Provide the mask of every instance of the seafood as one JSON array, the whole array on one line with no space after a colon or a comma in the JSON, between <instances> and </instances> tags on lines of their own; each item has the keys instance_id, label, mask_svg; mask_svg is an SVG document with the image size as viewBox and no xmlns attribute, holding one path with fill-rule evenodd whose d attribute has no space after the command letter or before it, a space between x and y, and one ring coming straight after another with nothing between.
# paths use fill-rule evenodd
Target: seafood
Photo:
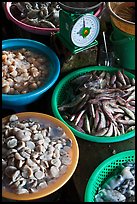
<instances>
[{"instance_id":1,"label":"seafood","mask_svg":"<svg viewBox=\"0 0 137 204\"><path fill-rule=\"evenodd\" d=\"M7 94L13 95L16 94L24 94L32 91L44 85L45 81L45 78L48 78L49 73L50 63L47 57L42 54L32 51L26 48L19 48L21 49L13 50L3 50L2 53L2 93Z\"/></svg>"},{"instance_id":2,"label":"seafood","mask_svg":"<svg viewBox=\"0 0 137 204\"><path fill-rule=\"evenodd\" d=\"M87 94L82 94L84 93L81 94L76 96L76 98L70 103L62 105L64 106L59 107L59 110L62 111L68 108L70 108L74 107L74 106L79 104L86 95Z\"/></svg>"},{"instance_id":3,"label":"seafood","mask_svg":"<svg viewBox=\"0 0 137 204\"><path fill-rule=\"evenodd\" d=\"M86 115L85 113L85 121L84 119L85 125L84 123L86 132L88 132L90 135L91 130L90 129L90 123L88 117L87 113Z\"/></svg>"},{"instance_id":4,"label":"seafood","mask_svg":"<svg viewBox=\"0 0 137 204\"><path fill-rule=\"evenodd\" d=\"M82 110L76 120L75 124L76 126L79 122L81 118L85 111L86 110Z\"/></svg>"},{"instance_id":5,"label":"seafood","mask_svg":"<svg viewBox=\"0 0 137 204\"><path fill-rule=\"evenodd\" d=\"M99 189L95 196L95 202L135 202L134 198L135 194L135 162L127 162L121 165L122 166L117 167L113 173L113 176L110 176L105 182Z\"/></svg>"},{"instance_id":6,"label":"seafood","mask_svg":"<svg viewBox=\"0 0 137 204\"><path fill-rule=\"evenodd\" d=\"M100 122L97 129L100 130L98 129L102 129L106 127L106 120L105 116L103 112L99 112L100 114Z\"/></svg>"},{"instance_id":7,"label":"seafood","mask_svg":"<svg viewBox=\"0 0 137 204\"><path fill-rule=\"evenodd\" d=\"M96 70L97 71L92 71L85 74L77 77L71 80L67 89L68 93L70 88L69 98L65 97L61 104L58 105L58 109L61 114L66 121L76 129L81 132L84 132L90 135L99 136L104 136L108 137L117 136L124 134L134 129L135 121L135 79L130 79L126 74L125 76L124 70L119 70L116 72L110 73L106 71L102 71Z\"/></svg>"},{"instance_id":8,"label":"seafood","mask_svg":"<svg viewBox=\"0 0 137 204\"><path fill-rule=\"evenodd\" d=\"M12 2L10 9L13 16L15 17L22 22L27 24L30 25L38 27L54 28L58 28L59 26L59 15L60 7L58 3L56 2Z\"/></svg>"},{"instance_id":9,"label":"seafood","mask_svg":"<svg viewBox=\"0 0 137 204\"><path fill-rule=\"evenodd\" d=\"M105 136L109 136L113 135L113 123L111 121L107 134L106 132Z\"/></svg>"},{"instance_id":10,"label":"seafood","mask_svg":"<svg viewBox=\"0 0 137 204\"><path fill-rule=\"evenodd\" d=\"M117 74L117 76L120 82L124 85L126 85L126 81L122 73L120 72L122 71L118 71Z\"/></svg>"},{"instance_id":11,"label":"seafood","mask_svg":"<svg viewBox=\"0 0 137 204\"><path fill-rule=\"evenodd\" d=\"M2 184L3 188L7 188L11 192L19 194L28 193L32 193L35 186L35 192L39 190L40 188L44 188L57 179L61 175L67 171L68 165L70 165L72 160L70 154L71 154L72 140L68 138L66 134L62 128L51 123L44 124L40 123L34 119L26 119L21 121L16 115L12 115L7 122L3 124L3 133L2 137L3 141L2 154ZM61 171L63 167L64 171Z\"/></svg>"}]
</instances>

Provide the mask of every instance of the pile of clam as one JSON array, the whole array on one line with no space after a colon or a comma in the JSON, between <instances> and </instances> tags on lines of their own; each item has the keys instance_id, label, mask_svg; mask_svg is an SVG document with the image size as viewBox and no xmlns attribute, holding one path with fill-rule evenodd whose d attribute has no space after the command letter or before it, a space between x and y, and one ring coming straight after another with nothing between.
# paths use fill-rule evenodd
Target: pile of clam
<instances>
[{"instance_id":1,"label":"pile of clam","mask_svg":"<svg viewBox=\"0 0 137 204\"><path fill-rule=\"evenodd\" d=\"M29 25L39 27L54 28L58 28L59 26L59 14L60 8L57 2L12 2L10 9L13 16L15 17L22 22Z\"/></svg>"},{"instance_id":2,"label":"pile of clam","mask_svg":"<svg viewBox=\"0 0 137 204\"><path fill-rule=\"evenodd\" d=\"M115 72L100 71L99 70L95 71L92 71L76 77L70 81L68 86L66 90L64 88L64 96L61 104L58 105L58 109L64 119L69 125L73 127L80 132L95 136L104 136L108 137L121 135L135 129L135 78L129 78L124 72L119 70Z\"/></svg>"},{"instance_id":3,"label":"pile of clam","mask_svg":"<svg viewBox=\"0 0 137 204\"><path fill-rule=\"evenodd\" d=\"M44 188L54 182L62 175L67 171L67 167L71 164L71 159L70 152L71 154L72 141L66 135L66 134L62 128L57 126L54 124L48 125L39 123L36 119L27 119L20 121L17 115L11 115L8 122L7 122L2 125L2 186L12 192L19 194L36 192L42 188Z\"/></svg>"},{"instance_id":4,"label":"pile of clam","mask_svg":"<svg viewBox=\"0 0 137 204\"><path fill-rule=\"evenodd\" d=\"M47 78L48 78L49 72L49 67L50 67L48 58L45 56L25 48L20 48L22 49L12 50L3 50L2 53L2 93L7 94L25 94L34 90L38 88L43 85L44 85L46 77Z\"/></svg>"},{"instance_id":5,"label":"pile of clam","mask_svg":"<svg viewBox=\"0 0 137 204\"><path fill-rule=\"evenodd\" d=\"M116 169L113 176L109 177L106 181L101 187L98 192L95 196L95 202L135 202L135 162L126 162L121 166Z\"/></svg>"}]
</instances>

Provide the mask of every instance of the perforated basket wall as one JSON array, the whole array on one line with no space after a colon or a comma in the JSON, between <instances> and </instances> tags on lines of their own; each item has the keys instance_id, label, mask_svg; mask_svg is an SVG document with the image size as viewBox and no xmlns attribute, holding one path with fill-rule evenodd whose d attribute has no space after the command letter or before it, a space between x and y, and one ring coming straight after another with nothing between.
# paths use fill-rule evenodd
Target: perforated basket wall
<instances>
[{"instance_id":1,"label":"perforated basket wall","mask_svg":"<svg viewBox=\"0 0 137 204\"><path fill-rule=\"evenodd\" d=\"M87 202L94 202L94 197L98 190L109 176L115 171L117 167L118 167L122 164L128 161L135 161L135 150L127 150L129 151L122 152L112 156L107 159L100 164L95 170L89 179L89 180L86 187L84 201Z\"/></svg>"}]
</instances>

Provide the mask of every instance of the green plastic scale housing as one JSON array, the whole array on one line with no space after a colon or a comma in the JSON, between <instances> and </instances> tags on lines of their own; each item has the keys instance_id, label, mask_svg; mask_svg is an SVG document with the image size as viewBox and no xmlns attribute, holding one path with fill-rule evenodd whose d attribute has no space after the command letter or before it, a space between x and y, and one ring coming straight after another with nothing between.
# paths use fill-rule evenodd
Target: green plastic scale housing
<instances>
[{"instance_id":1,"label":"green plastic scale housing","mask_svg":"<svg viewBox=\"0 0 137 204\"><path fill-rule=\"evenodd\" d=\"M95 46L99 43L98 42L97 40L93 40L93 42L88 44L87 46L76 46L72 41L71 34L73 27L80 18L86 16L86 14L74 13L67 12L62 9L59 14L60 26L60 30L57 34L60 39L65 46L71 51L71 53L75 54L82 51L94 46ZM91 16L92 18L92 16L97 19L98 18L94 17L93 12L90 12ZM98 31L96 32L99 32L99 20L98 23L98 28L97 26ZM85 38L87 37L85 33L85 36L82 37ZM87 29L85 28L88 33L88 27ZM84 30L83 30L81 35L83 34Z\"/></svg>"}]
</instances>

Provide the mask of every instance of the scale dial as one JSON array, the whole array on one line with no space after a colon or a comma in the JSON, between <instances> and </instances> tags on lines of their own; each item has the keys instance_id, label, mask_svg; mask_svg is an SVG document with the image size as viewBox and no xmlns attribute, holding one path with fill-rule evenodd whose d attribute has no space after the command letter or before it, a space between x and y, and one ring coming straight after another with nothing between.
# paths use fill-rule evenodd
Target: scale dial
<instances>
[{"instance_id":1,"label":"scale dial","mask_svg":"<svg viewBox=\"0 0 137 204\"><path fill-rule=\"evenodd\" d=\"M100 25L99 21L97 17L91 14L85 14L77 20L73 27L71 31L71 39L74 45L78 46L79 47L84 47L90 45L96 38L99 32L100 26Z\"/></svg>"}]
</instances>

